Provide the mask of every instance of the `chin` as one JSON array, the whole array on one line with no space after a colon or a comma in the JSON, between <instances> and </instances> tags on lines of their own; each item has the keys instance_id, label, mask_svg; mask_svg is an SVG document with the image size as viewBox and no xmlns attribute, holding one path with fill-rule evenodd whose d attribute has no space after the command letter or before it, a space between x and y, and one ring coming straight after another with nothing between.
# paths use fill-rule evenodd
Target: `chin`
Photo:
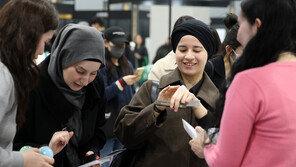
<instances>
[{"instance_id":1,"label":"chin","mask_svg":"<svg viewBox=\"0 0 296 167\"><path fill-rule=\"evenodd\" d=\"M74 91L78 91L82 89L83 88L76 88L70 87L70 89Z\"/></svg>"},{"instance_id":2,"label":"chin","mask_svg":"<svg viewBox=\"0 0 296 167\"><path fill-rule=\"evenodd\" d=\"M194 70L184 70L181 72L185 75L190 76L194 76L198 74L199 72L198 73L196 69Z\"/></svg>"}]
</instances>

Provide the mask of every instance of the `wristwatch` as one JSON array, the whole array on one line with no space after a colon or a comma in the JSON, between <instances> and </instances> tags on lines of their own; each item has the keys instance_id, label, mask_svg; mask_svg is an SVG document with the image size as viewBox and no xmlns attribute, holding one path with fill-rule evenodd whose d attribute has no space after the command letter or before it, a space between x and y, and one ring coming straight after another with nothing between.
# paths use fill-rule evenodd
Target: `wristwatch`
<instances>
[{"instance_id":1,"label":"wristwatch","mask_svg":"<svg viewBox=\"0 0 296 167\"><path fill-rule=\"evenodd\" d=\"M156 112L160 114L165 111L166 111L166 109L162 110L157 107L155 103L153 107L153 108L155 112Z\"/></svg>"}]
</instances>

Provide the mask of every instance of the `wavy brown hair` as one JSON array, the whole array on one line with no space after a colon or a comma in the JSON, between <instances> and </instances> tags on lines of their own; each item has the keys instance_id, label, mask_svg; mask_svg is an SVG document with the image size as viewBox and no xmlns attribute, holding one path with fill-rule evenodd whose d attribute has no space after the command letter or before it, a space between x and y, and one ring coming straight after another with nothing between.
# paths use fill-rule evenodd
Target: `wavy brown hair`
<instances>
[{"instance_id":1,"label":"wavy brown hair","mask_svg":"<svg viewBox=\"0 0 296 167\"><path fill-rule=\"evenodd\" d=\"M29 92L36 84L38 80L39 71L36 65L33 61L38 43L43 34L51 30L55 30L58 26L58 17L55 8L47 0L11 0L1 9L0 14L0 57L1 61L9 70L13 78L17 94L17 104L18 104L16 120L18 130L25 121L25 114L29 101Z\"/></svg>"}]
</instances>

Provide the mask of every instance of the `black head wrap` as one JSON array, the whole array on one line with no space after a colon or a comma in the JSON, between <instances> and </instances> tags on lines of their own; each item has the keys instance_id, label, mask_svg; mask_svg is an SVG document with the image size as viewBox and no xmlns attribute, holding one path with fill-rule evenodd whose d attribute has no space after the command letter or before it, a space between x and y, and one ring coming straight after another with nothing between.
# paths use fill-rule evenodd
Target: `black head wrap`
<instances>
[{"instance_id":1,"label":"black head wrap","mask_svg":"<svg viewBox=\"0 0 296 167\"><path fill-rule=\"evenodd\" d=\"M207 51L208 55L208 58L209 60L214 53L215 52L215 48L217 48L216 44L215 39L210 29L206 24L201 21L194 19L190 19L192 20L188 20L177 26L173 31L171 37L171 41L174 53L175 51L176 53L176 49L179 42L183 36L187 35L191 35L195 37L200 41L203 46Z\"/></svg>"}]
</instances>

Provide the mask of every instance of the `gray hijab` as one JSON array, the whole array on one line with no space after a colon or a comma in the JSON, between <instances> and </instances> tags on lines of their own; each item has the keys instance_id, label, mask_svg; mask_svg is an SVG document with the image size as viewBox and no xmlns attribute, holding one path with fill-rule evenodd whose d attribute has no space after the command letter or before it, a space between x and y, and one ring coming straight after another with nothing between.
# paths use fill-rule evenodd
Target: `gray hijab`
<instances>
[{"instance_id":1,"label":"gray hijab","mask_svg":"<svg viewBox=\"0 0 296 167\"><path fill-rule=\"evenodd\" d=\"M97 61L105 65L105 51L104 42L101 34L96 28L81 25L73 24L69 24L62 28L62 29L57 36L53 44L51 51L51 55L49 64L48 68L48 72L50 76L54 83L70 103L77 107L81 110L84 103L86 89L85 87L78 91L74 91L70 89L64 81L63 74L63 69L64 69L73 64L85 60Z\"/></svg>"}]
</instances>

